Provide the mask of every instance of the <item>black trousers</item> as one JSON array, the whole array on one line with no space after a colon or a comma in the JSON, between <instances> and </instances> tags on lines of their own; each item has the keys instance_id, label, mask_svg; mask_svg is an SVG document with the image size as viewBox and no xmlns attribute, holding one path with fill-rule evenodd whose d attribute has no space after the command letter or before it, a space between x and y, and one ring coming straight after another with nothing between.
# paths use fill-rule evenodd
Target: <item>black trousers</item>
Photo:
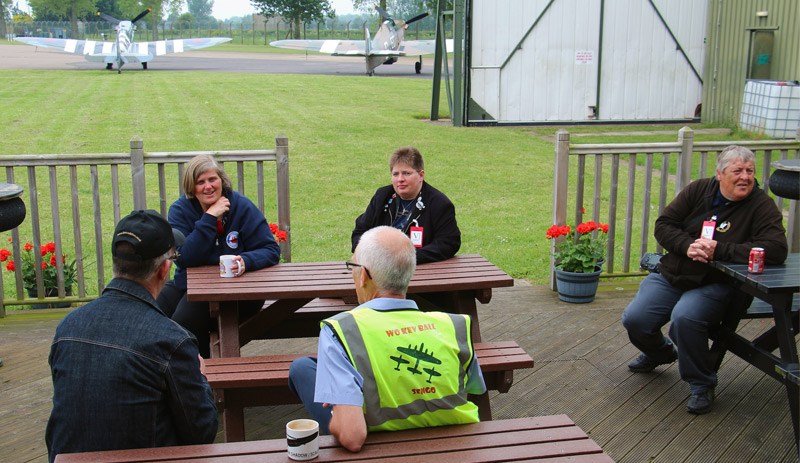
<instances>
[{"instance_id":1,"label":"black trousers","mask_svg":"<svg viewBox=\"0 0 800 463\"><path fill-rule=\"evenodd\" d=\"M192 333L197 338L199 354L204 358L210 358L210 331L216 331L216 325L209 315L209 304L205 302L191 302L187 300L186 291L175 286L174 281L170 279L157 297L158 306L172 319ZM254 301L239 301L239 323L251 317L260 310L265 301L252 300Z\"/></svg>"}]
</instances>

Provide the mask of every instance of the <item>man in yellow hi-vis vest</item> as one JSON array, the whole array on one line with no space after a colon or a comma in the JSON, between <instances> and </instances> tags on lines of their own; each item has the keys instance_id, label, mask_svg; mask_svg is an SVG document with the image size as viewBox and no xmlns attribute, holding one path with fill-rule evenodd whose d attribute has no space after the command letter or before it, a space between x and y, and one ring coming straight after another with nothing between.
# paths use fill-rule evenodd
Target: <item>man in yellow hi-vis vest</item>
<instances>
[{"instance_id":1,"label":"man in yellow hi-vis vest","mask_svg":"<svg viewBox=\"0 0 800 463\"><path fill-rule=\"evenodd\" d=\"M438 312L421 312L414 301L405 299L406 290L415 269L416 256L414 248L408 237L393 227L382 226L366 231L361 238L351 261L345 264L352 272L360 307L322 321L317 359L307 357L296 360L290 368L289 385L324 432L334 435L344 447L352 451L360 450L368 431L401 429L475 422L479 421L477 406L467 400L467 394L483 394L486 389L478 362L474 355L470 330L471 320L468 316Z\"/></svg>"}]
</instances>

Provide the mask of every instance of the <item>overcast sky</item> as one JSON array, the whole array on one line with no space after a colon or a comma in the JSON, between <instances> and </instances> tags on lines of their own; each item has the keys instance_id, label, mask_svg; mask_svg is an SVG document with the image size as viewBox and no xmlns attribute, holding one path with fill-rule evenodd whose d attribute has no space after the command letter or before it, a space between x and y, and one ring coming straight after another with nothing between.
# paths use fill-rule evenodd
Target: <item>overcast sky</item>
<instances>
[{"instance_id":1,"label":"overcast sky","mask_svg":"<svg viewBox=\"0 0 800 463\"><path fill-rule=\"evenodd\" d=\"M255 10L249 0L214 0L213 16L218 19L225 19L252 14ZM335 10L337 15L341 15L353 13L352 0L330 0ZM24 11L31 12L28 7L27 0L18 0L18 7Z\"/></svg>"},{"instance_id":2,"label":"overcast sky","mask_svg":"<svg viewBox=\"0 0 800 463\"><path fill-rule=\"evenodd\" d=\"M213 17L220 19L225 19L236 16L241 16L254 13L254 9L249 0L214 0ZM330 0L331 3L335 10L337 15L341 15L353 13L353 5L351 0Z\"/></svg>"}]
</instances>

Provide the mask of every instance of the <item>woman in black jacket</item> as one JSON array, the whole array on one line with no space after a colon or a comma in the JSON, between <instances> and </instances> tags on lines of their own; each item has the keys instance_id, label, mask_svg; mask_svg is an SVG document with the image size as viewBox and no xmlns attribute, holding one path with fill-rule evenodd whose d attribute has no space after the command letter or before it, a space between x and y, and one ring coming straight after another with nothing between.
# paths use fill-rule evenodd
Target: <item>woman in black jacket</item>
<instances>
[{"instance_id":1,"label":"woman in black jacket","mask_svg":"<svg viewBox=\"0 0 800 463\"><path fill-rule=\"evenodd\" d=\"M417 264L445 260L454 256L459 249L461 244L460 231L457 225L454 205L445 195L424 181L424 162L420 153L416 148L410 146L397 148L390 157L389 164L393 184L379 188L372 198L365 212L356 219L354 230L351 237L353 252L363 232L380 225L388 225L399 229L408 235L416 248Z\"/></svg>"}]
</instances>

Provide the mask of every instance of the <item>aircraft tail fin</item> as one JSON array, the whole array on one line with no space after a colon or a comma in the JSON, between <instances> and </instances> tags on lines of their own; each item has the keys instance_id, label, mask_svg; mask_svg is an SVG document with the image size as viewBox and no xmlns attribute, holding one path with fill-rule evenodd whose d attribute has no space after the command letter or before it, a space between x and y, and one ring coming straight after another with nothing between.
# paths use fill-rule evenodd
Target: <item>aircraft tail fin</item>
<instances>
[{"instance_id":1,"label":"aircraft tail fin","mask_svg":"<svg viewBox=\"0 0 800 463\"><path fill-rule=\"evenodd\" d=\"M365 53L367 56L370 55L371 51L371 38L370 34L369 29L366 25L365 28Z\"/></svg>"}]
</instances>

